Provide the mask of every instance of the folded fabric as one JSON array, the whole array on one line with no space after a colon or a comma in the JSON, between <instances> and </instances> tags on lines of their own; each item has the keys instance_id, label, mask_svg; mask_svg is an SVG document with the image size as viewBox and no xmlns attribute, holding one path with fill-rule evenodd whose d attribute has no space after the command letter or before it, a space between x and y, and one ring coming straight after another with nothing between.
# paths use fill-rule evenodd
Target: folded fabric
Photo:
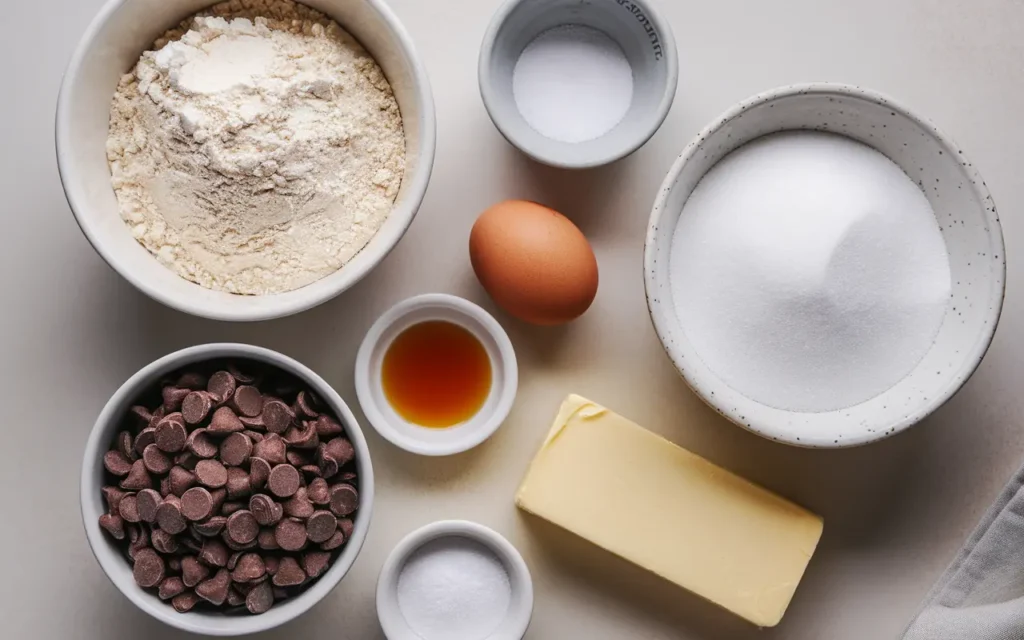
<instances>
[{"instance_id":1,"label":"folded fabric","mask_svg":"<svg viewBox=\"0 0 1024 640\"><path fill-rule=\"evenodd\" d=\"M1024 469L1020 469L1007 486L929 595L924 606L904 634L903 640L1024 640L1024 489Z\"/></svg>"}]
</instances>

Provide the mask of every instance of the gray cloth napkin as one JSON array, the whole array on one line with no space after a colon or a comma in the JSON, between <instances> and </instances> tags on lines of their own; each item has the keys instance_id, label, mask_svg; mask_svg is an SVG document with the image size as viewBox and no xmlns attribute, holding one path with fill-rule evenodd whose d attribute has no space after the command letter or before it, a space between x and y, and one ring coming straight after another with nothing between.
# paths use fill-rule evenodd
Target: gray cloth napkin
<instances>
[{"instance_id":1,"label":"gray cloth napkin","mask_svg":"<svg viewBox=\"0 0 1024 640\"><path fill-rule=\"evenodd\" d=\"M1024 488L1024 469L1020 469L976 529L949 568L930 593L922 610L906 631L903 640L1024 640Z\"/></svg>"}]
</instances>

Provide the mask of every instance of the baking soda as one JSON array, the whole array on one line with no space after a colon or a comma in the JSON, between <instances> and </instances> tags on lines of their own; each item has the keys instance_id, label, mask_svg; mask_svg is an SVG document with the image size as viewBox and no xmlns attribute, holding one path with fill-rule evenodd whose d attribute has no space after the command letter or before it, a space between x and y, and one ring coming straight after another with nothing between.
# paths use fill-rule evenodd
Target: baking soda
<instances>
[{"instance_id":1,"label":"baking soda","mask_svg":"<svg viewBox=\"0 0 1024 640\"><path fill-rule=\"evenodd\" d=\"M406 621L414 632L424 640L483 640L496 631L506 615L511 601L511 589L508 575L501 561L481 544L462 538L435 540L424 545L411 556L400 573L397 586L398 605Z\"/></svg>"},{"instance_id":2,"label":"baking soda","mask_svg":"<svg viewBox=\"0 0 1024 640\"><path fill-rule=\"evenodd\" d=\"M733 389L762 404L790 410L821 412L852 406L885 392L911 372L931 347L945 315L951 289L949 261L944 241L930 205L920 188L892 161L866 145L836 134L792 131L759 138L728 155L707 173L687 200L673 239L670 269L675 308L686 335L705 364Z\"/></svg>"},{"instance_id":3,"label":"baking soda","mask_svg":"<svg viewBox=\"0 0 1024 640\"><path fill-rule=\"evenodd\" d=\"M516 64L513 76L513 92L517 108L530 126L540 134L560 142L577 143L595 139L612 130L625 116L632 102L633 73L625 54L616 42L599 30L579 25L566 25L543 32L526 47Z\"/></svg>"}]
</instances>

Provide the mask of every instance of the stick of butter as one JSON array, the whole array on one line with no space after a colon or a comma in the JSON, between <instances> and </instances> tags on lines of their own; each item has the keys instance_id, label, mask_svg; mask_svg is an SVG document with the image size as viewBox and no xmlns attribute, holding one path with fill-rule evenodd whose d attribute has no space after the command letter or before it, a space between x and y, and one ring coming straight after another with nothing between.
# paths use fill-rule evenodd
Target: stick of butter
<instances>
[{"instance_id":1,"label":"stick of butter","mask_svg":"<svg viewBox=\"0 0 1024 640\"><path fill-rule=\"evenodd\" d=\"M779 624L823 532L822 518L677 446L601 406L574 394L564 401L547 438L525 476L516 496L517 506L574 533L764 628ZM633 526L609 526L610 513Z\"/></svg>"}]
</instances>

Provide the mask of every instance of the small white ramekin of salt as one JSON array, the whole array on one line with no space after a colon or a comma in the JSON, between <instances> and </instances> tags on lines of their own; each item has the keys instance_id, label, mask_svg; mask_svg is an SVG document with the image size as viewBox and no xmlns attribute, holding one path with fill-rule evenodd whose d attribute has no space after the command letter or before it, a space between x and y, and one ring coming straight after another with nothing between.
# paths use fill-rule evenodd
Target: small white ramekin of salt
<instances>
[{"instance_id":1,"label":"small white ramekin of salt","mask_svg":"<svg viewBox=\"0 0 1024 640\"><path fill-rule=\"evenodd\" d=\"M533 600L532 580L525 562L514 546L498 533L482 525L466 521L439 521L412 532L399 542L382 567L377 586L377 612L383 631L388 640L522 640L532 616Z\"/></svg>"}]
</instances>

